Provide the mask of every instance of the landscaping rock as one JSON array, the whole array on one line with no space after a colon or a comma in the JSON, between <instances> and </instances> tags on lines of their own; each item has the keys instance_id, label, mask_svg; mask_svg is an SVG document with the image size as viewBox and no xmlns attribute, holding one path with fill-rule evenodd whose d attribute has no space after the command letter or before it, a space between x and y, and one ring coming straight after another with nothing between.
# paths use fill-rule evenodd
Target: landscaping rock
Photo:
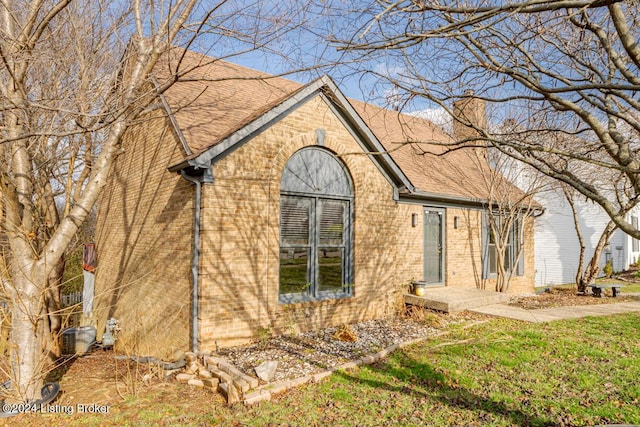
<instances>
[{"instance_id":1,"label":"landscaping rock","mask_svg":"<svg viewBox=\"0 0 640 427\"><path fill-rule=\"evenodd\" d=\"M249 394L245 395L244 404L248 405L253 404L264 401L269 401L271 398L271 393L268 391L262 390L258 390Z\"/></svg>"},{"instance_id":2,"label":"landscaping rock","mask_svg":"<svg viewBox=\"0 0 640 427\"><path fill-rule=\"evenodd\" d=\"M227 400L227 404L232 404L236 403L240 401L240 393L236 387L231 383L220 383L218 386L218 390Z\"/></svg>"},{"instance_id":3,"label":"landscaping rock","mask_svg":"<svg viewBox=\"0 0 640 427\"><path fill-rule=\"evenodd\" d=\"M198 376L203 379L213 378L211 377L213 377L212 373L208 370L204 369L200 369L198 373Z\"/></svg>"},{"instance_id":4,"label":"landscaping rock","mask_svg":"<svg viewBox=\"0 0 640 427\"><path fill-rule=\"evenodd\" d=\"M176 362L181 360L185 358L185 353L182 351L178 349L174 351L173 352L170 358L171 363L172 362Z\"/></svg>"},{"instance_id":5,"label":"landscaping rock","mask_svg":"<svg viewBox=\"0 0 640 427\"><path fill-rule=\"evenodd\" d=\"M170 379L174 374L177 374L181 372L183 370L181 369L176 369L174 370L168 370L164 371L164 379L165 381Z\"/></svg>"},{"instance_id":6,"label":"landscaping rock","mask_svg":"<svg viewBox=\"0 0 640 427\"><path fill-rule=\"evenodd\" d=\"M232 378L228 373L220 371L221 370L215 369L211 369L212 376L218 379L219 379L220 383L230 383L232 382Z\"/></svg>"},{"instance_id":7,"label":"landscaping rock","mask_svg":"<svg viewBox=\"0 0 640 427\"><path fill-rule=\"evenodd\" d=\"M227 373L233 380L238 382L243 381L247 383L249 388L254 388L258 387L259 383L257 378L254 378L245 374L237 368L231 364L225 361L218 361L218 369L223 372Z\"/></svg>"},{"instance_id":8,"label":"landscaping rock","mask_svg":"<svg viewBox=\"0 0 640 427\"><path fill-rule=\"evenodd\" d=\"M243 378L241 377L233 377L232 380L233 384L240 390L244 393L249 391L252 388L250 383Z\"/></svg>"},{"instance_id":9,"label":"landscaping rock","mask_svg":"<svg viewBox=\"0 0 640 427\"><path fill-rule=\"evenodd\" d=\"M219 379L215 378L210 378L208 379L204 379L202 380L204 387L212 390L213 391L217 390L218 385L219 383Z\"/></svg>"},{"instance_id":10,"label":"landscaping rock","mask_svg":"<svg viewBox=\"0 0 640 427\"><path fill-rule=\"evenodd\" d=\"M196 354L199 359L204 360L204 358L208 357L211 355L211 351L198 351Z\"/></svg>"},{"instance_id":11,"label":"landscaping rock","mask_svg":"<svg viewBox=\"0 0 640 427\"><path fill-rule=\"evenodd\" d=\"M193 378L195 379L190 379L187 383L188 385L197 387L201 388L204 387L204 383L202 380Z\"/></svg>"},{"instance_id":12,"label":"landscaping rock","mask_svg":"<svg viewBox=\"0 0 640 427\"><path fill-rule=\"evenodd\" d=\"M225 363L226 361L222 358L217 357L213 356L208 356L204 358L204 362L207 367L218 367L219 363L221 362Z\"/></svg>"},{"instance_id":13,"label":"landscaping rock","mask_svg":"<svg viewBox=\"0 0 640 427\"><path fill-rule=\"evenodd\" d=\"M427 337L440 333L440 329L420 321L401 319L379 319L349 325L350 329L359 338L354 342L342 341L334 339L337 328L333 327L297 334L293 336L276 336L269 338L268 344L257 344L221 349L212 357L206 359L210 363L214 363L218 360L232 360L234 365L247 374L255 374L255 367L264 361L278 361L278 367L275 376L270 382L297 378L317 374L320 370L340 366L346 362L357 360L366 355L374 353L393 345L411 340L423 340ZM442 325L463 321L455 315L445 317Z\"/></svg>"},{"instance_id":14,"label":"landscaping rock","mask_svg":"<svg viewBox=\"0 0 640 427\"><path fill-rule=\"evenodd\" d=\"M229 384L228 391L227 400L228 404L233 404L238 402L241 400L241 396L239 391L238 390L233 384Z\"/></svg>"},{"instance_id":15,"label":"landscaping rock","mask_svg":"<svg viewBox=\"0 0 640 427\"><path fill-rule=\"evenodd\" d=\"M183 382L185 383L193 379L195 379L195 375L186 373L181 373L177 375L176 376L176 380L179 382Z\"/></svg>"},{"instance_id":16,"label":"landscaping rock","mask_svg":"<svg viewBox=\"0 0 640 427\"><path fill-rule=\"evenodd\" d=\"M300 386L301 385L306 384L312 381L312 377L310 376L302 376L304 377L299 377L288 381L291 387L291 388Z\"/></svg>"},{"instance_id":17,"label":"landscaping rock","mask_svg":"<svg viewBox=\"0 0 640 427\"><path fill-rule=\"evenodd\" d=\"M291 382L289 381L281 381L281 382L270 384L268 384L261 389L264 390L269 391L272 395L275 394L281 393L291 388Z\"/></svg>"},{"instance_id":18,"label":"landscaping rock","mask_svg":"<svg viewBox=\"0 0 640 427\"><path fill-rule=\"evenodd\" d=\"M255 368L256 373L259 378L266 382L272 381L275 376L278 364L278 361L267 361L262 363Z\"/></svg>"},{"instance_id":19,"label":"landscaping rock","mask_svg":"<svg viewBox=\"0 0 640 427\"><path fill-rule=\"evenodd\" d=\"M333 373L330 371L325 371L323 372L322 372L312 375L313 382L317 383L321 381L331 375Z\"/></svg>"}]
</instances>

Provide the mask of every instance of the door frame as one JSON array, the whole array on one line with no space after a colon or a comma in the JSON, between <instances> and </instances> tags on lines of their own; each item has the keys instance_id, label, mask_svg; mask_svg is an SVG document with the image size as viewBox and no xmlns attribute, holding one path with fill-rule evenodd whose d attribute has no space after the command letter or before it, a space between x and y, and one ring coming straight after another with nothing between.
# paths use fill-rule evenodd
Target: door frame
<instances>
[{"instance_id":1,"label":"door frame","mask_svg":"<svg viewBox=\"0 0 640 427\"><path fill-rule=\"evenodd\" d=\"M423 265L423 280L429 285L446 285L445 273L446 243L446 209L437 207L423 206L423 255L422 259ZM426 226L428 213L437 213L440 218L440 280L437 282L431 282L427 281L426 254L427 245Z\"/></svg>"}]
</instances>

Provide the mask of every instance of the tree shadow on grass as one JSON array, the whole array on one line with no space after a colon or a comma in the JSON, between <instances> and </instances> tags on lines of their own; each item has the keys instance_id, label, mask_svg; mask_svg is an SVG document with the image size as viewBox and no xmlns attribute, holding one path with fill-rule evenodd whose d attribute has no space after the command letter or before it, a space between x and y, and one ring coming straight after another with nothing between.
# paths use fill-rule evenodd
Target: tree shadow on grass
<instances>
[{"instance_id":1,"label":"tree shadow on grass","mask_svg":"<svg viewBox=\"0 0 640 427\"><path fill-rule=\"evenodd\" d=\"M398 363L399 367L394 367L387 360L367 367L374 372L382 375L391 376L399 380L398 385L393 385L389 382L368 379L353 375L346 371L340 371L335 374L348 381L375 388L413 396L417 400L436 400L443 406L452 408L452 414L461 409L475 412L480 426L493 421L499 423L501 419L519 426L547 426L564 425L563 421L556 422L538 417L519 409L515 409L503 403L472 392L459 385L452 379L435 370L431 365L422 363L404 354L397 354L393 357ZM417 410L421 409L416 405Z\"/></svg>"}]
</instances>

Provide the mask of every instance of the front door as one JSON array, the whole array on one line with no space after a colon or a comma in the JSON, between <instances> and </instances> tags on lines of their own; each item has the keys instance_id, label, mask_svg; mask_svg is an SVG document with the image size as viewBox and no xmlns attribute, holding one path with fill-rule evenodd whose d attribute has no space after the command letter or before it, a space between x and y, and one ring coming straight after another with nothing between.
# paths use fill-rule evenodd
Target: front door
<instances>
[{"instance_id":1,"label":"front door","mask_svg":"<svg viewBox=\"0 0 640 427\"><path fill-rule=\"evenodd\" d=\"M443 243L444 229L444 210L428 208L424 210L424 258L423 265L424 281L427 283L438 284L443 283L444 257Z\"/></svg>"}]
</instances>

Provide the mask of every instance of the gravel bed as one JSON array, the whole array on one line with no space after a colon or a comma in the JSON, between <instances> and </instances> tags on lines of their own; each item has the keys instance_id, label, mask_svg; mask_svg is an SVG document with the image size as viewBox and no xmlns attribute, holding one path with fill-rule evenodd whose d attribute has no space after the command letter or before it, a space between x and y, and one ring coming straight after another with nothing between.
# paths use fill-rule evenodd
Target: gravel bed
<instances>
[{"instance_id":1,"label":"gravel bed","mask_svg":"<svg viewBox=\"0 0 640 427\"><path fill-rule=\"evenodd\" d=\"M220 349L216 355L223 357L247 375L257 377L254 370L260 363L267 361L278 361L278 366L273 382L297 378L321 372L377 352L394 344L400 344L419 339L425 339L442 333L445 324L463 322L467 320L462 317L437 314L437 319L436 323L432 319L428 322L405 318L371 320L345 326L327 328L320 330L291 335L275 337L250 345ZM341 331L346 336L356 340L347 341L336 338Z\"/></svg>"}]
</instances>

